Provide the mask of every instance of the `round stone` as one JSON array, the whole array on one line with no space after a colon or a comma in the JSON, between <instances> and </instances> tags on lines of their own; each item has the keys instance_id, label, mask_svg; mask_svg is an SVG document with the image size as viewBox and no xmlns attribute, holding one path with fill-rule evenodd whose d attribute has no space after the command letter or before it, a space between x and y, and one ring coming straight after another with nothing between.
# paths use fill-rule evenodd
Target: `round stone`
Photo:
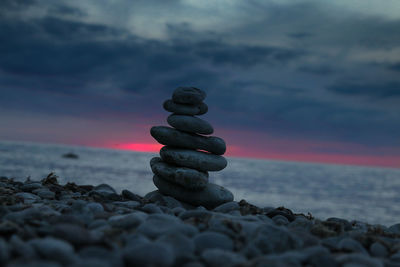
<instances>
[{"instance_id":1,"label":"round stone","mask_svg":"<svg viewBox=\"0 0 400 267\"><path fill-rule=\"evenodd\" d=\"M169 182L164 179L154 175L153 177L153 181L156 186L160 191L163 194L171 196L179 200L195 206L203 206L207 208L212 209L224 203L228 202L233 201L233 194L229 191L223 187L212 183L208 183L204 189L200 191L192 191L188 190L183 187Z\"/></svg>"},{"instance_id":2,"label":"round stone","mask_svg":"<svg viewBox=\"0 0 400 267\"><path fill-rule=\"evenodd\" d=\"M200 103L196 105L191 105L175 103L174 101L170 100L166 100L163 105L164 109L167 111L182 115L201 115L207 113L208 109L208 106L203 102Z\"/></svg>"},{"instance_id":3,"label":"round stone","mask_svg":"<svg viewBox=\"0 0 400 267\"><path fill-rule=\"evenodd\" d=\"M192 168L201 171L218 171L223 169L227 166L227 162L225 158L221 156L205 152L176 148L165 146L160 150L161 159L165 162L184 167Z\"/></svg>"},{"instance_id":4,"label":"round stone","mask_svg":"<svg viewBox=\"0 0 400 267\"><path fill-rule=\"evenodd\" d=\"M160 143L164 145L176 147L197 150L195 149L204 150L210 152L217 155L221 155L225 153L226 149L226 145L223 139L218 137L210 136L203 136L195 134L183 132L170 127L162 126L153 126L150 131L151 135Z\"/></svg>"},{"instance_id":5,"label":"round stone","mask_svg":"<svg viewBox=\"0 0 400 267\"><path fill-rule=\"evenodd\" d=\"M190 168L174 166L162 161L162 158L156 157L151 159L150 163L153 173L172 183L178 184L190 190L198 190L204 188L208 182L208 173L195 170Z\"/></svg>"},{"instance_id":6,"label":"round stone","mask_svg":"<svg viewBox=\"0 0 400 267\"><path fill-rule=\"evenodd\" d=\"M172 100L177 103L184 104L189 104L194 105L199 104L204 100L206 96L205 92L197 88L193 87L178 87L173 93Z\"/></svg>"},{"instance_id":7,"label":"round stone","mask_svg":"<svg viewBox=\"0 0 400 267\"><path fill-rule=\"evenodd\" d=\"M207 135L213 133L213 127L206 121L194 116L183 115L179 115L171 114L167 119L168 124L177 129L183 131L193 133L203 134Z\"/></svg>"}]
</instances>

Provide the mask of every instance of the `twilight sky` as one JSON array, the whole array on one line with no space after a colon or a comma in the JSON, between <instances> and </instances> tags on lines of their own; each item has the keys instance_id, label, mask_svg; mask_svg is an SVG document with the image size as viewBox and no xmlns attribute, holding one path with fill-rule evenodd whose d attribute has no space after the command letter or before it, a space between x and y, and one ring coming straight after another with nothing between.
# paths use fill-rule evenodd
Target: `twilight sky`
<instances>
[{"instance_id":1,"label":"twilight sky","mask_svg":"<svg viewBox=\"0 0 400 267\"><path fill-rule=\"evenodd\" d=\"M228 146L227 155L279 159L400 167L400 2L396 0L338 0L334 1L238 0L203 1L193 0L86 0L1 0L0 6L0 140L12 140L70 144L156 151L159 147L149 134L150 125L166 125L167 112L162 109L162 102L169 97L177 86L194 86L206 90L209 112L202 117L215 127L215 135L225 139Z\"/></svg>"}]
</instances>

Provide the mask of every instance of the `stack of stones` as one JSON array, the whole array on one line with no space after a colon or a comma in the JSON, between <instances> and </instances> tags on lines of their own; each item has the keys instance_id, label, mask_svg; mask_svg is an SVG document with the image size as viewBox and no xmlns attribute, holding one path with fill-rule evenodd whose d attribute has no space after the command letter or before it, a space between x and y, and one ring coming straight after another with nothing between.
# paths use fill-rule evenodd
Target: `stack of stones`
<instances>
[{"instance_id":1,"label":"stack of stones","mask_svg":"<svg viewBox=\"0 0 400 267\"><path fill-rule=\"evenodd\" d=\"M195 116L204 114L208 111L208 107L203 101L206 96L205 92L197 88L191 87L179 87L173 93L172 100L168 100L164 102L164 109L172 113L167 120L168 124L173 127L159 126L155 126L151 128L151 135L160 143L165 145L160 151L160 157L153 158L150 163L154 175L153 182L162 194L171 196L181 201L192 205L205 207L211 209L219 205L233 200L233 196L231 192L221 186L214 184L208 182L208 171L218 171L224 169L227 165L226 159L221 155L225 153L226 147L224 140L220 138L212 136L205 136L213 133L213 127L207 122Z\"/></svg>"}]
</instances>

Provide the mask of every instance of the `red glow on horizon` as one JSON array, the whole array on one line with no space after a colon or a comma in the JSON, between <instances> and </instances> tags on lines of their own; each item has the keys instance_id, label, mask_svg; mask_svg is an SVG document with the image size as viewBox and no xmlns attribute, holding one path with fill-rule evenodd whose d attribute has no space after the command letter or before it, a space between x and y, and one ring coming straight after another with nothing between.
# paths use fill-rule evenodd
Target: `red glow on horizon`
<instances>
[{"instance_id":1,"label":"red glow on horizon","mask_svg":"<svg viewBox=\"0 0 400 267\"><path fill-rule=\"evenodd\" d=\"M112 146L112 148L124 150L129 150L141 152L158 152L162 147L162 145L157 143L127 143L125 144L119 144Z\"/></svg>"},{"instance_id":2,"label":"red glow on horizon","mask_svg":"<svg viewBox=\"0 0 400 267\"><path fill-rule=\"evenodd\" d=\"M305 162L340 164L351 165L374 166L400 168L400 156L382 156L360 155L331 154L313 153L281 153L272 151L268 152L251 150L251 148L245 148L240 146L230 145L228 149L226 156L250 158L254 158L274 160ZM108 146L115 149L117 149L144 152L158 153L163 145L156 143L126 143L124 144L119 144Z\"/></svg>"}]
</instances>

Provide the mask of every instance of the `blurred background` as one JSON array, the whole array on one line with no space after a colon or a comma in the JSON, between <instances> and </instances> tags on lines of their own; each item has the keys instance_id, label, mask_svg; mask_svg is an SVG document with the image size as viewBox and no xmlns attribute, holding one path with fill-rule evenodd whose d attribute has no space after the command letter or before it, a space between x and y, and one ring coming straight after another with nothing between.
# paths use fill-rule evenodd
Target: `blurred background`
<instances>
[{"instance_id":1,"label":"blurred background","mask_svg":"<svg viewBox=\"0 0 400 267\"><path fill-rule=\"evenodd\" d=\"M194 86L206 90L209 112L202 117L214 126L215 135L226 140L230 164L227 169L214 175L217 181L231 189L237 197L250 199L260 205L287 205L292 208L316 212L319 216L331 215L357 217L384 223L394 222L393 209L399 204L400 168L400 1L361 0L311 1L260 0L242 1L149 0L145 1L1 0L0 8L0 175L24 178L28 176L39 177L54 169L65 179L95 183L104 178L118 188L134 186L141 195L153 189L148 161L160 147L149 135L151 125L165 125L168 113L162 109L162 104L177 86ZM62 154L74 150L80 157L77 161L61 158ZM111 153L117 159L111 167L109 163ZM122 171L124 163L134 168ZM354 208L346 208L350 202L354 203ZM84 171L82 164L93 169ZM328 205L337 205L326 211Z\"/></svg>"}]
</instances>

